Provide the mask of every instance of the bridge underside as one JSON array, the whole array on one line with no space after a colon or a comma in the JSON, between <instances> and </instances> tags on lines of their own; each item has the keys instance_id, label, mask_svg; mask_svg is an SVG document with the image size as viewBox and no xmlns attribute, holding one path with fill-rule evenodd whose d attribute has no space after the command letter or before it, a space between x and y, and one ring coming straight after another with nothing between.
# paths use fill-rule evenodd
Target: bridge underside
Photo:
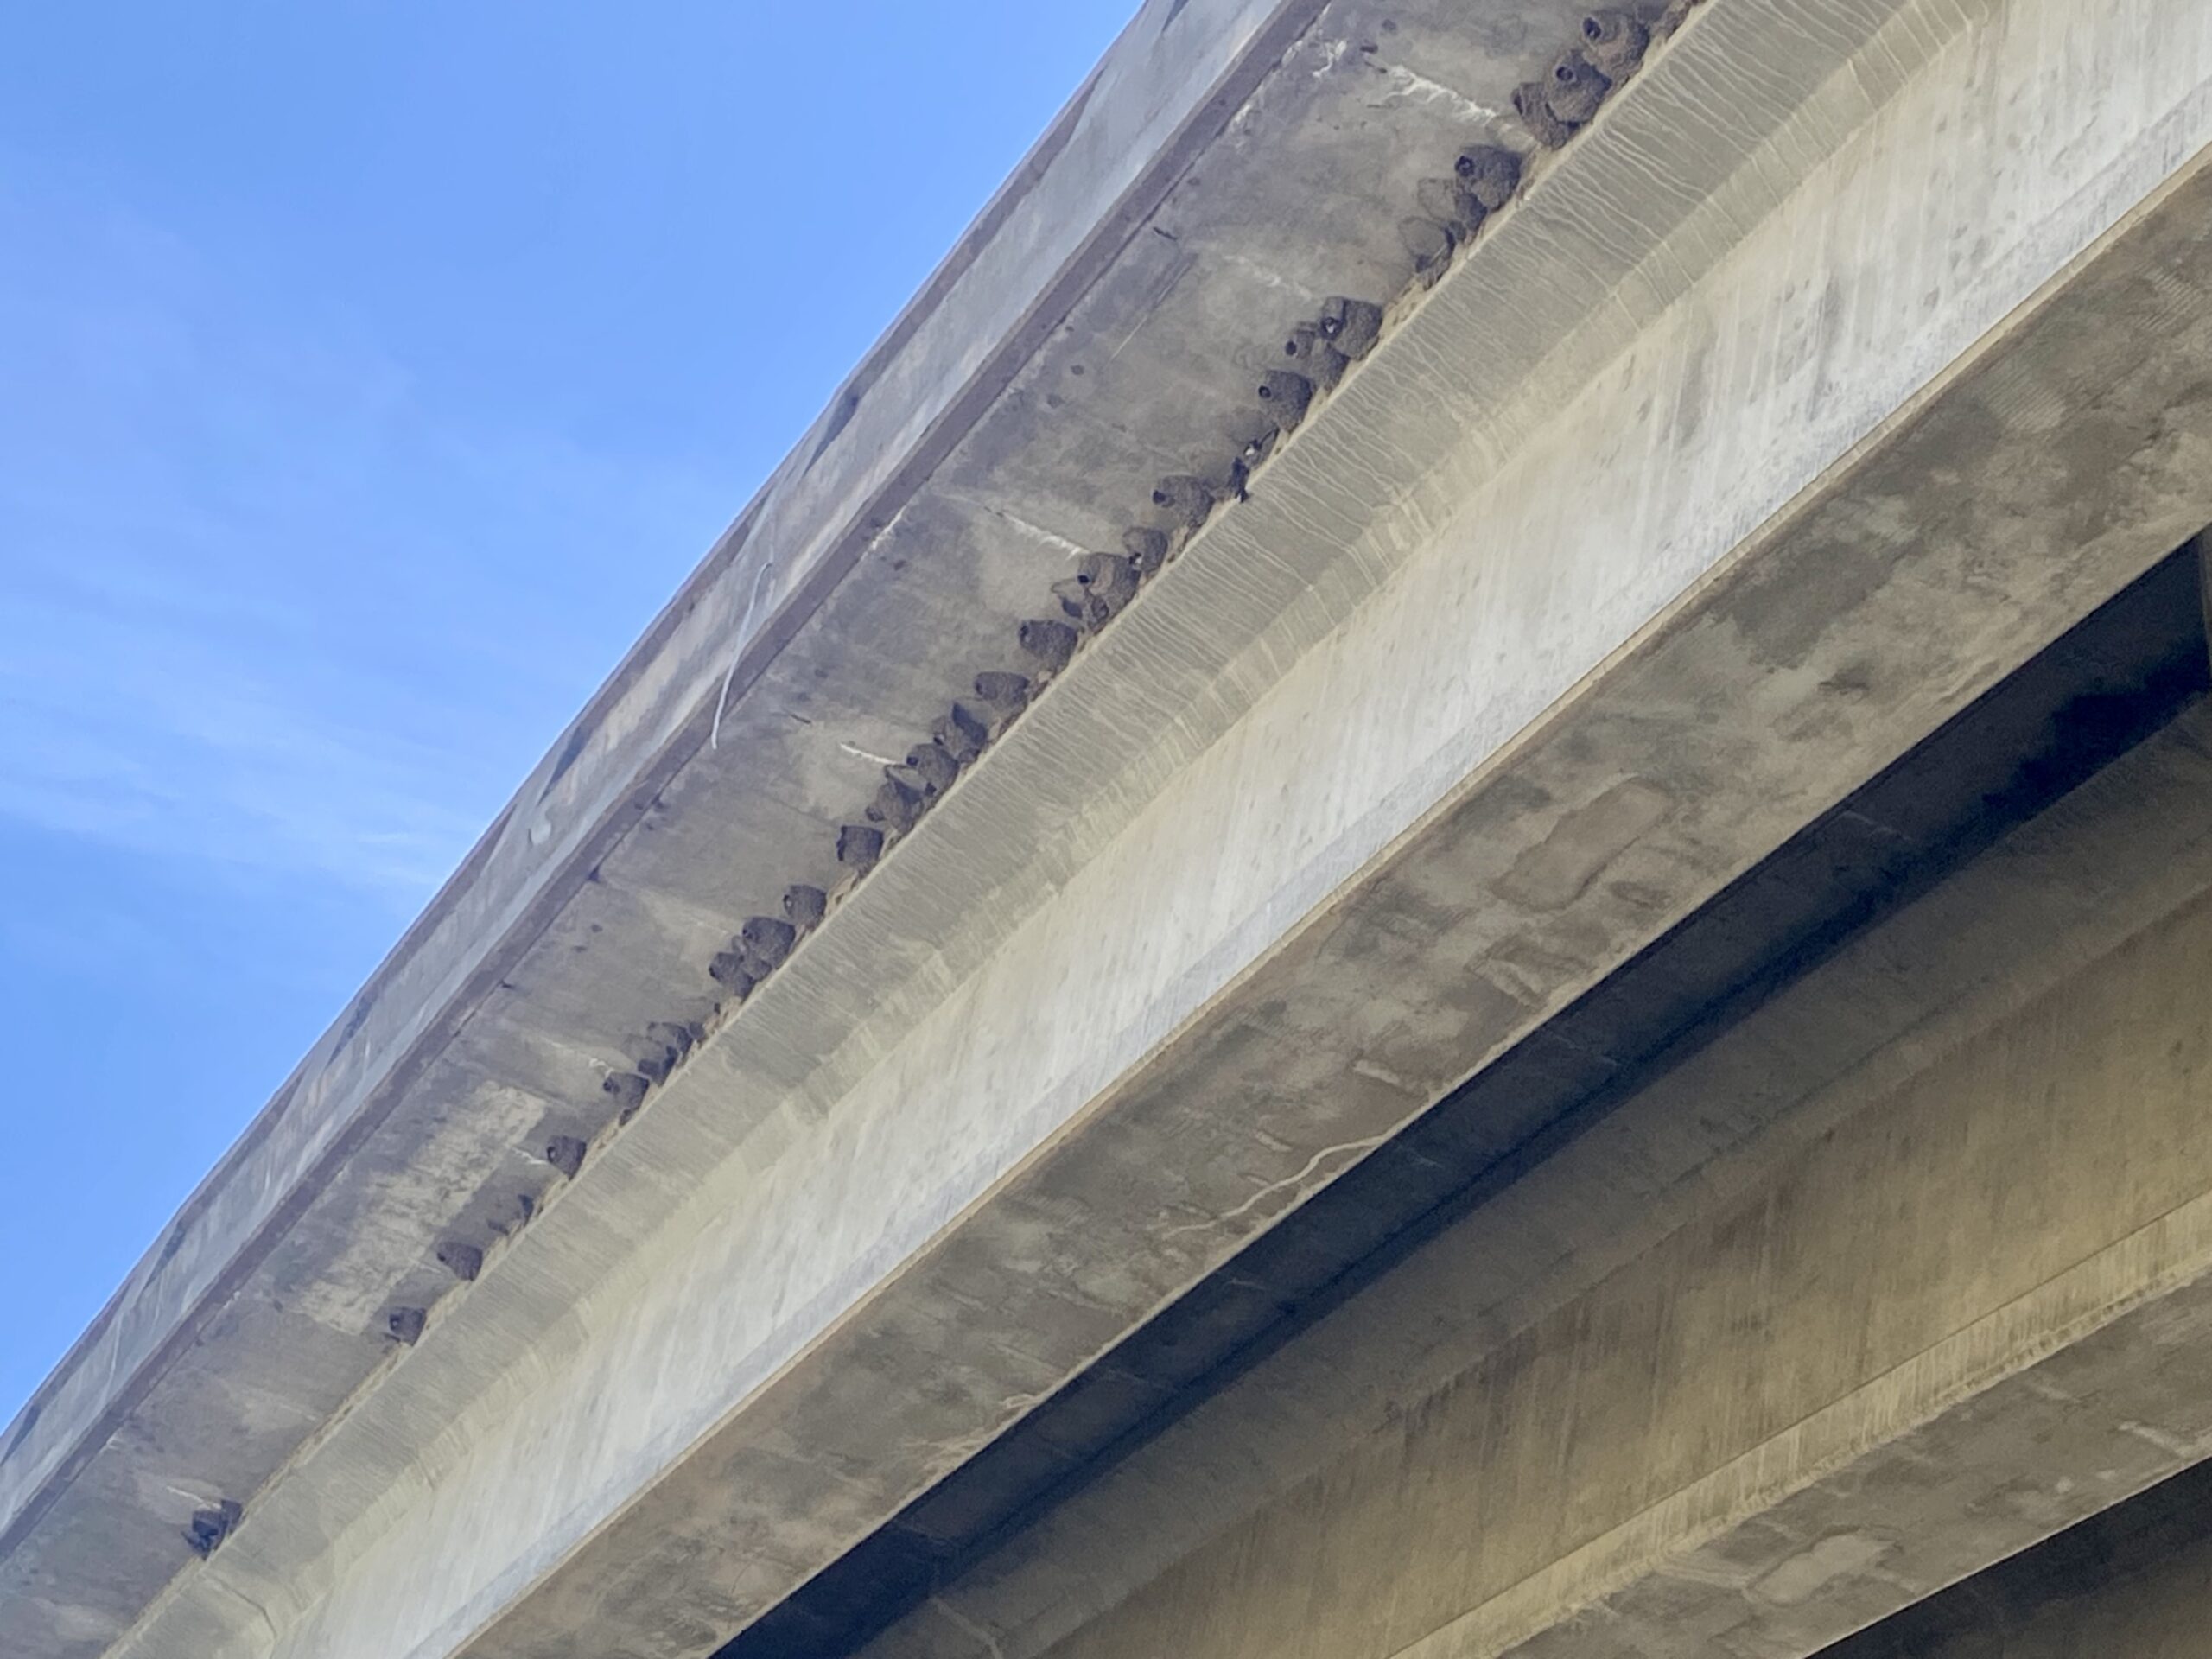
<instances>
[{"instance_id":1,"label":"bridge underside","mask_svg":"<svg viewBox=\"0 0 2212 1659\"><path fill-rule=\"evenodd\" d=\"M1170 155L1066 318L976 401L982 439L911 423L912 499L872 518L855 556L747 657L754 597L783 618L801 512L874 502L896 397L936 385L962 351L912 363L842 410L746 556L712 567L601 714L546 766L423 938L505 934L465 965L407 958L330 1040L0 1450L0 1587L35 1659L1798 1659L2134 1634L2211 1611L2187 1502L2212 1453L2212 6L2198 0L1709 0L1446 266L1407 275L1375 346L767 976L724 1001L707 964L798 877L833 885L842 751L897 731L831 707L850 685L935 710L979 665L921 654L1007 634L1034 569L970 553L983 536L1064 550L1110 534L1086 491L1129 433L1179 419L1211 327L1300 286L1294 205L1372 228L1363 157L1411 120L1446 156L1498 112L1384 60L1410 36L1508 105L1515 66L1582 9L1553 0L1158 5L1039 162L1039 193L1176 75L1205 141ZM1033 202L1007 207L962 272L1016 259ZM648 1090L639 1033L684 1031ZM1202 22L1227 68L1173 58Z\"/></svg>"},{"instance_id":2,"label":"bridge underside","mask_svg":"<svg viewBox=\"0 0 2212 1659\"><path fill-rule=\"evenodd\" d=\"M2103 1554L2080 1538L2171 1535L2170 1482L2212 1451L2212 712L2205 709L2209 454L2179 429L2211 380L2188 346L2207 315L2196 239L2212 207L2193 158L2145 200L2140 212L1825 476L1822 497L1770 538L1739 589L1716 580L1649 649L1577 689L1585 725L1519 768L1531 796L1576 803L1529 840L1509 804L1472 790L1400 842L1389 875L1359 888L1207 1052L1240 1088L1187 1061L1175 1082L1218 1105L1298 1096L1325 1054L1344 1093L1431 1075L1403 1027L1448 1007L1468 1080L1402 1126L1351 1099L1245 1189L1266 1225L723 1646L721 1659L1134 1659L1154 1654L1326 1659L1608 1658L1922 1651L1910 1630L1948 1630L1947 1652L2063 1650L2033 1562ZM1662 851L1689 795L1789 827L1623 957L1505 1039L1469 984L1563 987L1562 966L1605 953L1592 894L1662 909L1681 869L1718 852L1703 830ZM1861 744L1863 705L1915 677L1966 691L1920 728L1867 743L1851 789L1824 796L1771 762L1796 740ZM2103 573L1966 666L1915 636L1981 622L2093 567ZM1987 39L1925 83L1936 131L2000 61ZM1454 947L1471 893L1567 918ZM1759 739L1670 772L1695 724L1733 728L1747 699ZM2161 1618L2212 1615L2202 1567L2167 1573ZM1796 637L1739 678L1730 650L1795 616ZM2122 369L2132 335L2171 371L2155 391ZM2197 480L2178 497L2133 494L2152 474ZM2100 1618L2131 1626L2120 1565Z\"/></svg>"},{"instance_id":3,"label":"bridge underside","mask_svg":"<svg viewBox=\"0 0 2212 1659\"><path fill-rule=\"evenodd\" d=\"M1282 1224L1107 1363L1135 1376L1241 1323L1245 1344L1071 1477L1052 1475L1067 1445L1096 1434L1096 1407L1071 1389L727 1650L731 1656L861 1651L886 1659L1135 1655L1734 1656L1799 1659L1864 1629L1845 1654L2066 1652L2064 1631L2143 1624L2149 1654L2212 1615L2203 1518L2169 1494L2129 1502L2212 1452L2212 724L2199 551L2191 545L2157 567L1557 1019L1537 1052L1452 1096L1406 1145L1466 1179L1452 1199L1410 1217L1389 1183L1349 1177ZM2114 1505L2088 1538L2190 1535L2137 1611L2144 1554L2063 1541L2002 1569L1992 1566ZM1538 1117L1545 1127L1497 1160L1465 1151ZM1321 1259L1344 1264L1326 1285L1290 1290ZM2074 1561L2065 1591L2038 1579L2044 1559Z\"/></svg>"}]
</instances>

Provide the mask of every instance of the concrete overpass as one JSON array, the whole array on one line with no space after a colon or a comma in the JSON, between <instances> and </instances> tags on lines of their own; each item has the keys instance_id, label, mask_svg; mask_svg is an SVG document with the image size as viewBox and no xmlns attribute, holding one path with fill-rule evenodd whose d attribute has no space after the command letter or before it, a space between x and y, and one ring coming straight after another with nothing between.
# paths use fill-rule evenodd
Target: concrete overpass
<instances>
[{"instance_id":1,"label":"concrete overpass","mask_svg":"<svg viewBox=\"0 0 2212 1659\"><path fill-rule=\"evenodd\" d=\"M0 1646L31 1659L731 1659L1732 1655L2184 1649L2208 1604L2190 1469L2212 1452L2212 740L2199 536L2212 517L2212 2L2199 0L1718 0L1622 15L1543 0L1149 0L1084 91L0 1441Z\"/></svg>"}]
</instances>

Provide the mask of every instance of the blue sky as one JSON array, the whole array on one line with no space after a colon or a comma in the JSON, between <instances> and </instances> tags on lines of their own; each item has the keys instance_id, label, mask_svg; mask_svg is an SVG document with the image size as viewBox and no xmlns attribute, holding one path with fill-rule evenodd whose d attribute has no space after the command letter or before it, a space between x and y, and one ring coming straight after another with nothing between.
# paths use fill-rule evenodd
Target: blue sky
<instances>
[{"instance_id":1,"label":"blue sky","mask_svg":"<svg viewBox=\"0 0 2212 1659\"><path fill-rule=\"evenodd\" d=\"M1052 117L1135 8L1133 0L613 3L611 0L226 0L213 5L83 1L18 10L0 64L0 1028L16 1080L1 1115L10 1165L0 1237L11 1306L0 1326L0 1421L14 1413L213 1161L256 1111Z\"/></svg>"}]
</instances>

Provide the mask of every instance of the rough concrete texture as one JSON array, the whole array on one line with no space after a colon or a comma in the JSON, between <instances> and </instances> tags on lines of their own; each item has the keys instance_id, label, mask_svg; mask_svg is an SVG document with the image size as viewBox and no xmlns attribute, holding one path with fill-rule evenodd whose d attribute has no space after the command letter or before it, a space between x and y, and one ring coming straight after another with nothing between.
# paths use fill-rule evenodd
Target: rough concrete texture
<instances>
[{"instance_id":1,"label":"rough concrete texture","mask_svg":"<svg viewBox=\"0 0 2212 1659\"><path fill-rule=\"evenodd\" d=\"M2200 709L1819 969L1263 1364L872 1645L868 1659L1192 1654L1719 1656L1797 1659L2196 1462L2212 1451L2212 1410L2196 1383L2212 1322L2212 1159L2200 1131L2212 1065L2212 1023L2201 993L2212 954L2212 721ZM1848 1654L1944 1651L1870 1640ZM2007 1653L1985 1628L1961 1651Z\"/></svg>"},{"instance_id":2,"label":"rough concrete texture","mask_svg":"<svg viewBox=\"0 0 2212 1659\"><path fill-rule=\"evenodd\" d=\"M780 480L534 785L559 811L519 806L292 1101L276 1111L41 1400L0 1471L1 1580L35 1655L127 1654L681 1654L711 1647L1267 1222L2212 516L2202 205L2186 186L2069 269L2202 146L2212 16L2197 5L1715 2L1484 236L1187 551L618 1137L598 1083L647 1024L702 1009L710 956L794 880L830 885L833 830L880 753L901 752L1079 550L1116 530L1104 498L1184 466L1242 379L1205 403L1191 365L1274 302L1402 284L1394 198L1475 133L1527 140L1494 111L1578 14L1569 6L1395 8L1405 60L1382 57L1379 10L1331 6L1311 31L1198 3L1143 14L1038 176L1086 155L1089 197L1022 196L982 230L1009 270L1054 271L1062 220L1141 227L1021 356L1040 298L971 317L861 400L813 465ZM250 1490L242 1522L200 1566L179 1530L213 1484ZM494 1245L464 1293L431 1255L458 1217ZM419 1344L378 1361L382 1313L435 1302ZM553 1132L601 1137L566 1186L533 1154ZM817 594L865 515L914 482L835 590ZM759 612L715 748L700 747L747 612ZM1250 70L1196 169L1207 99Z\"/></svg>"},{"instance_id":3,"label":"rough concrete texture","mask_svg":"<svg viewBox=\"0 0 2212 1659\"><path fill-rule=\"evenodd\" d=\"M1557 1235L1557 1217L1516 1202L1516 1188L1622 1104L1876 918L1896 912L2212 691L2212 663L2196 599L2200 565L2193 545L2158 566L1904 757L1815 820L1685 922L1262 1233L721 1650L715 1659L842 1659L930 1599L980 1612L971 1593L1041 1534L1062 1567L1052 1589L1071 1608L1122 1592L1132 1558L1164 1563L1376 1422L1369 1398L1338 1389L1338 1370L1316 1367L1228 1424L1215 1413L1168 1458L1143 1459L1159 1491L1136 1538L1064 1530L1089 1484L1192 1409L1440 1232L1484 1206L1516 1218L1454 1266L1460 1275L1395 1299L1370 1376L1357 1342L1334 1351L1342 1372L1399 1402L1420 1399L1429 1369L1406 1357L1483 1271ZM1854 1020L1829 1014L1793 1031L1774 1076L1796 1074L1854 1033ZM1637 1151L1608 1165L1627 1185L1611 1204L1594 1186L1578 1196L1605 1226L1627 1227L1649 1156ZM1777 1086L1754 1071L1729 1081L1747 1097L1728 1106L1738 1116Z\"/></svg>"},{"instance_id":4,"label":"rough concrete texture","mask_svg":"<svg viewBox=\"0 0 2212 1659\"><path fill-rule=\"evenodd\" d=\"M2094 526L2049 509L2064 476L2045 451L2034 461L2017 454L2000 464L2002 518L1977 530L1971 501L1988 499L1954 485L1951 510L1930 514L1931 543L1971 549L1981 581L1965 607L1940 601L1950 581L1919 566L1876 621L1841 632L1824 648L1800 641L1770 704L1749 696L1733 717L1758 723L1758 736L1695 758L1695 780L1675 798L1698 804L1694 834L1578 876L1569 860L1530 859L1528 890L1569 913L1554 925L1516 901L1468 918L1465 896L1510 878L1513 867L1560 817L1552 803L1638 805L1649 797L1634 787L1618 796L1624 750L1651 764L1656 711L1682 706L1682 664L1696 660L1731 628L1719 604L1678 635L1684 656L1617 688L1617 725L1597 717L1549 755L1561 766L1506 804L1493 795L1454 825L1458 861L1433 866L1411 910L1389 899L1408 884L1361 891L1370 915L1412 914L1419 918L1377 951L1374 934L1348 925L1332 945L1308 933L1239 987L1239 1001L1179 1043L1084 1128L1084 1142L1066 1141L1005 1189L1013 1196L963 1220L963 1236L914 1267L862 1311L842 1365L805 1373L815 1382L778 1389L747 1405L754 1427L739 1429L665 1481L624 1519L632 1533L604 1532L535 1605L518 1609L507 1630L495 1631L486 1651L559 1651L602 1637L610 1602L624 1618L667 1621L652 1627L669 1648L702 1638L712 1619L703 1614L688 1630L667 1585L704 1580L735 1610L760 1593L744 1577L772 1565L774 1544L792 1535L791 1522L768 1504L766 1479L753 1484L734 1505L728 1473L747 1468L745 1436L765 1433L798 1465L803 1450L831 1440L849 1447L842 1426L889 1417L899 1424L891 1438L919 1451L918 1478L963 1449L960 1429L977 1421L961 1414L980 1404L984 1415L1018 1411L1035 1386L1036 1361L1047 1375L1160 1289L1135 1275L1178 1246L1206 1236L1209 1213L1253 1225L1294 1196L1299 1178L1319 1179L1408 1109L1393 1080L1414 1097L1451 1079L1445 1069L1480 1051L1489 1033L1468 1030L1464 1009L1439 1039L1433 1020L1452 1020L1452 1000L1472 988L1499 1016L1498 1041L1516 1028L1495 973L1556 973L1562 963L1605 960L1606 939L1574 931L1612 910L1630 939L1657 918L1637 905L1704 868L1713 834L1758 836L1764 810L1793 823L1818 803L1765 769L1755 747L1777 732L1808 731L1807 706L1792 699L1808 694L1824 720L1847 725L1891 687L1942 699L1986 682L1956 670L1957 627L1966 615L1987 622L1983 598L2034 590L2041 579L2025 575L2044 557L2084 556L2111 575L2134 569L2111 537L2115 524L2148 523L2135 509L2108 503ZM1020 1007L1021 985L1076 983L1088 1017L1103 1026L1115 1015L1116 995L1129 995L1140 1046L1147 1036L1142 1007L1181 950L1210 943L1203 929L1242 923L1240 893L1204 849L1226 836L1277 890L1300 891L1295 880L1278 880L1269 859L1314 861L1302 876L1317 899L1337 877L1326 836L1300 842L1332 813L1390 795L1373 777L1389 766L1393 729L1424 742L1457 717L1471 749L1484 741L1478 721L1438 682L1463 672L1465 661L1487 662L1479 632L1446 596L1467 573L1447 566L1434 571L1437 585L1389 596L1403 605L1362 638L1356 621L1336 635L1343 652L1308 678L1287 678L1298 690L1260 708L1281 718L1247 727L1250 739L1211 775L1219 783L1171 800L1126 846L1128 865L1104 851L1069 884L1053 927L1027 935L1045 957L1006 952L1003 978L953 1002L957 1045L938 1052L980 1052L973 1095L944 1080L919 1048L905 1079L933 1078L931 1097L962 1100L959 1116L915 1117L913 1082L885 1102L876 1141L853 1173L823 1170L823 1181L853 1180L852 1198L805 1197L792 1211L848 1210L885 1170L915 1171L950 1147L988 1147L993 1117L1005 1100L1030 1097L1021 1077L1084 1058L1077 1043L1098 1041L1097 1032L974 1017L976 1008ZM1921 427L1893 452L1897 470L1864 496L1847 496L1802 547L1813 568L1828 575L1870 519L1884 524L1878 504L1925 499L1975 452L1937 429ZM2050 339L2095 352L2099 377L2113 360L2090 341L2081 319L2118 315L2112 289L2080 296L2080 309L2051 324ZM1723 676L1708 704L1693 696L1684 721L1694 746L1729 722L1714 715L1744 682ZM1991 410L2014 394L1984 385L1957 405L1968 429L1986 430ZM804 1468L785 1467L776 1477L810 1491L802 1512L818 1519L845 1493L810 1487ZM2177 500L2142 553L2179 537L2203 503ZM960 1378L969 1395L917 1400L912 1377ZM1784 584L1745 586L1766 601L1777 629L1793 626ZM1804 758L1833 765L1836 725L1812 726ZM2020 372L2044 385L2063 385L2079 372L2047 358ZM753 1243L732 1241L736 1260L774 1236L775 1220L755 1216ZM1355 659L1366 667L1387 659L1404 665L1406 680L1380 679L1345 666ZM1296 786L1307 770L1340 782L1341 794ZM2146 392L2142 409L2164 412L2175 402L2171 387ZM1604 586L1561 578L1561 605ZM702 1559L715 1536L744 1539L736 1553ZM2188 265L2171 248L2152 258L2160 271ZM877 1478L886 1465L872 1458L849 1465L854 1472ZM1619 747L1607 751L1591 733L1610 723ZM1426 985L1441 1003L1424 1012L1412 987ZM1571 976L1542 982L1530 1000L1577 982ZM1178 783L1205 774L1217 750L1194 764ZM1070 1261L1058 1240L1084 1239L1084 1254ZM1068 1089L1056 1113L1086 1097L1088 1089ZM1883 652L1904 653L1914 667L1884 665ZM1374 706L1345 691L1353 684L1378 693ZM1494 970L1489 978L1469 970L1488 951ZM1565 537L1530 537L1556 556ZM1841 694L1858 708L1840 715L1830 699ZM2171 336L2164 329L2154 354L2166 359ZM1823 697L1812 690L1826 682L1848 690ZM1547 505L1573 496L1531 490ZM1516 756L1523 781L1534 772L1524 754ZM1230 954L1223 977L1249 960ZM2174 222L2199 223L2193 207ZM1147 885L1160 895L1156 906L1144 897ZM2116 269L2145 270L2124 257Z\"/></svg>"}]
</instances>

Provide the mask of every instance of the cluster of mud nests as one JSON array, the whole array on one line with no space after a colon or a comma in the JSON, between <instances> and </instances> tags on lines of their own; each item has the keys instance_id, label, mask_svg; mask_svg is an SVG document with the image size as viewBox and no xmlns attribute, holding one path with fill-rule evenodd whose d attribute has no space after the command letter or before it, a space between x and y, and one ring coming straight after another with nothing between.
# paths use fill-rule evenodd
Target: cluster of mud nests
<instances>
[{"instance_id":1,"label":"cluster of mud nests","mask_svg":"<svg viewBox=\"0 0 2212 1659\"><path fill-rule=\"evenodd\" d=\"M785 890L780 916L753 916L703 969L717 988L716 1027L789 959L798 946L918 823L1084 648L1118 618L1217 512L1233 510L1274 451L1380 342L1390 325L1523 189L1542 150L1564 149L1681 21L1696 0L1671 0L1663 7L1593 9L1540 78L1516 88L1513 108L1541 149L1529 155L1489 143L1462 149L1437 176L1421 181L1399 232L1413 270L1406 294L1374 300L1338 296L1285 329L1279 365L1249 388L1250 403L1210 462L1159 480L1113 552L1090 552L1050 590L1042 614L1020 623L1015 636L1019 664L976 673L969 696L953 702L899 763L887 766L873 799L837 831L836 857L847 874L835 892L802 883ZM630 1121L706 1036L709 1025L672 1021L649 1026L627 1070L605 1077L617 1126ZM457 1282L474 1281L485 1268L485 1246L448 1238L435 1250ZM583 1139L563 1134L541 1148L545 1161L566 1180L576 1177L593 1149ZM385 1329L394 1340L411 1345L425 1331L428 1310L406 1306L389 1311ZM195 1517L190 1541L206 1554L237 1520L228 1511ZM524 1222L543 1205L526 1196L521 1206Z\"/></svg>"}]
</instances>

